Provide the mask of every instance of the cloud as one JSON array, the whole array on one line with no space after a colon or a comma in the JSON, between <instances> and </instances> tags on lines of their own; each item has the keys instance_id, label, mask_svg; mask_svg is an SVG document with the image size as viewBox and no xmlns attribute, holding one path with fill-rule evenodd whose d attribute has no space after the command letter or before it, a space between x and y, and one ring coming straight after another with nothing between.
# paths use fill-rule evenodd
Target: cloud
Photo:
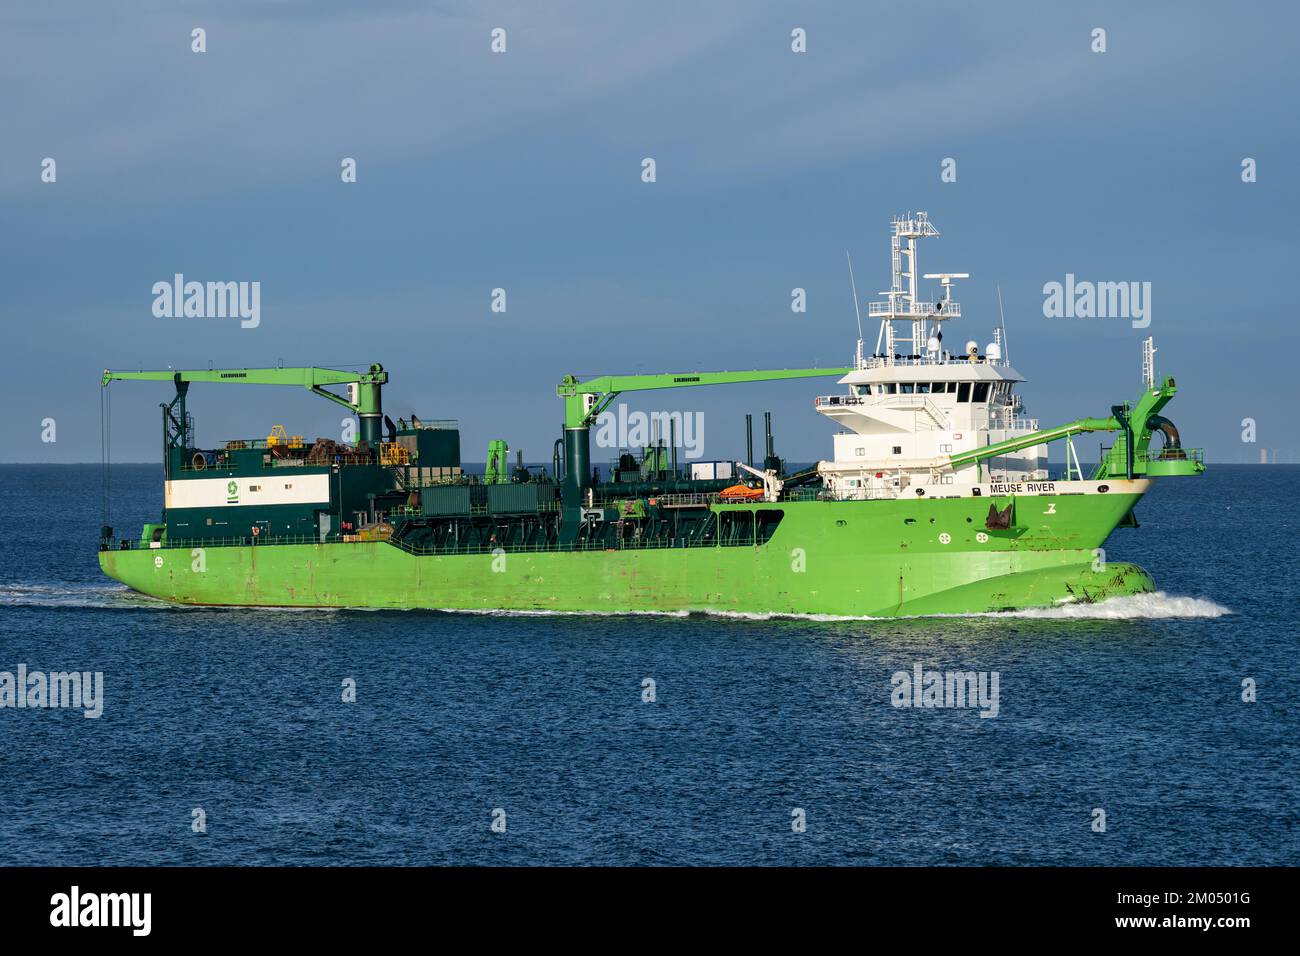
<instances>
[{"instance_id":1,"label":"cloud","mask_svg":"<svg viewBox=\"0 0 1300 956\"><path fill-rule=\"evenodd\" d=\"M933 11L863 9L826 13L755 3L612 5L597 2L477 4L390 2L359 5L282 0L274 3L154 5L110 12L95 2L7 12L0 83L7 92L10 159L0 174L0 190L10 195L36 189L39 160L48 154L59 161L62 182L116 196L167 199L333 179L343 155L357 158L363 176L386 165L465 154L476 149L527 149L559 131L632 164L657 151L701 178L696 188L735 176L774 176L843 155L904 149L973 128L995 126L1059 102L1073 88L1124 83L1135 65L1116 55L1103 67L1086 56L1086 31L1029 14L991 16L989 7L946 9L939 29L961 39L900 40L934 31ZM789 31L796 22L809 30L809 53L791 53ZM491 54L488 34L495 25L508 30L508 53ZM190 52L190 29L206 28L208 53Z\"/></svg>"}]
</instances>

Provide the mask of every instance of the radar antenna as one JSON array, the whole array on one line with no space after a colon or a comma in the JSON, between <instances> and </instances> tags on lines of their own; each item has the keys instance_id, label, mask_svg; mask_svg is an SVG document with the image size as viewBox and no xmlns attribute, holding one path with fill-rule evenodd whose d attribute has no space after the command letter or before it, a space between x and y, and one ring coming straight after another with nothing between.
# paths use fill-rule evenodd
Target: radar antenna
<instances>
[{"instance_id":1,"label":"radar antenna","mask_svg":"<svg viewBox=\"0 0 1300 956\"><path fill-rule=\"evenodd\" d=\"M891 240L892 282L889 290L880 293L887 300L868 304L868 316L881 319L881 330L877 346L877 357L887 364L895 363L896 342L908 343L908 338L896 338L893 325L894 321L911 321L910 355L902 356L905 360L941 361L941 355L931 351L931 324L961 316L960 305L952 298L951 287L954 279L970 277L967 273L925 274L924 278L940 278L944 287L944 298L938 303L918 301L918 282L917 239L940 236L939 230L929 221L926 211L909 213L893 218ZM884 339L885 351L880 353L880 339ZM934 338L940 338L936 327Z\"/></svg>"}]
</instances>

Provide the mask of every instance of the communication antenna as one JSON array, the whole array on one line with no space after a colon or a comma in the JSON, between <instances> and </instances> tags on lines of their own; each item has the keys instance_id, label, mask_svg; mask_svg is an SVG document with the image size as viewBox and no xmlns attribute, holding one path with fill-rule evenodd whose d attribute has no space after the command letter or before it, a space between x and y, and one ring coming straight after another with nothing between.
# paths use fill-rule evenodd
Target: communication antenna
<instances>
[{"instance_id":1,"label":"communication antenna","mask_svg":"<svg viewBox=\"0 0 1300 956\"><path fill-rule=\"evenodd\" d=\"M858 333L857 346L857 363L860 367L862 363L862 349L863 337L860 313L860 308L857 295L850 254L846 248L846 258L850 275L851 287Z\"/></svg>"},{"instance_id":2,"label":"communication antenna","mask_svg":"<svg viewBox=\"0 0 1300 956\"><path fill-rule=\"evenodd\" d=\"M856 289L850 254L846 248L846 258L850 275L851 287L852 292L858 331L858 338L862 339L862 330L859 304Z\"/></svg>"},{"instance_id":3,"label":"communication antenna","mask_svg":"<svg viewBox=\"0 0 1300 956\"><path fill-rule=\"evenodd\" d=\"M1002 350L1002 360L1005 365L1010 365L1009 358L1009 350L1005 328L1005 318L1003 308L1002 296L999 283L997 289L999 304Z\"/></svg>"}]
</instances>

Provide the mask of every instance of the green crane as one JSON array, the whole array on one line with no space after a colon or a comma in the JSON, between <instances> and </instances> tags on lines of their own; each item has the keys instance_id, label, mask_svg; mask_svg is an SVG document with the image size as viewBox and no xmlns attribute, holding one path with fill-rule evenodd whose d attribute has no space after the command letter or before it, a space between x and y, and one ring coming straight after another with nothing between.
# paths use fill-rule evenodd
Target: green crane
<instances>
[{"instance_id":1,"label":"green crane","mask_svg":"<svg viewBox=\"0 0 1300 956\"><path fill-rule=\"evenodd\" d=\"M769 370L671 373L616 376L608 375L582 381L569 374L557 385L557 395L565 399L565 429L589 427L613 400L622 392L699 386L717 384L730 384L846 375L854 369L848 367Z\"/></svg>"},{"instance_id":2,"label":"green crane","mask_svg":"<svg viewBox=\"0 0 1300 956\"><path fill-rule=\"evenodd\" d=\"M106 388L112 381L174 381L177 396L168 404L163 404L164 460L169 462L168 449L175 447L189 448L191 421L185 410L186 396L190 382L299 386L343 406L358 416L360 439L373 446L382 441L382 385L388 382L388 374L377 362L363 372L311 367L256 368L189 370L123 371L104 370L101 386ZM355 401L327 390L327 386L356 385Z\"/></svg>"},{"instance_id":3,"label":"green crane","mask_svg":"<svg viewBox=\"0 0 1300 956\"><path fill-rule=\"evenodd\" d=\"M606 375L583 381L572 375L565 376L556 388L557 395L565 400L565 464L563 489L566 506L574 507L591 479L590 454L590 428L597 418L619 394L623 392L822 377L845 375L854 370L849 367L707 372L690 372L632 375Z\"/></svg>"}]
</instances>

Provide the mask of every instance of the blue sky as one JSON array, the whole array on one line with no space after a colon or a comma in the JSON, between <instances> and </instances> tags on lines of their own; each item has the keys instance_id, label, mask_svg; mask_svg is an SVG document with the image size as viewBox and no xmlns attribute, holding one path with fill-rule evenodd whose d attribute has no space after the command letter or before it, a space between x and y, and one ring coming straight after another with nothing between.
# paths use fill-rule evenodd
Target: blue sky
<instances>
[{"instance_id":1,"label":"blue sky","mask_svg":"<svg viewBox=\"0 0 1300 956\"><path fill-rule=\"evenodd\" d=\"M1292 4L781 3L747 1L685 4L332 2L44 4L0 12L0 244L11 412L0 420L0 461L70 462L99 460L99 373L105 368L384 363L394 377L385 399L390 412L459 418L467 460L498 436L536 460L547 459L563 413L553 388L562 375L847 364L856 336L843 252L852 252L861 299L888 285L888 222L893 213L925 208L945 235L922 246L925 271L970 271L950 339L989 341L1002 285L1010 347L1029 412L1047 424L1100 413L1139 390L1141 338L1156 335L1158 371L1176 374L1182 391L1166 412L1211 461L1258 461L1260 445L1300 461L1293 366L1300 343L1285 295L1297 258L1296 8ZM829 456L832 427L812 410L811 396L838 389L831 380L627 395L631 407L704 412L707 457L739 454L746 411L773 410L778 451L796 461ZM339 434L336 406L290 390L195 386L192 403L202 441L265 435L276 422L309 437ZM1152 326L1137 331L1126 320L1044 318L1042 285L1070 274L1096 281L1151 281ZM261 324L154 317L151 285L180 271L189 279L261 282ZM114 459L158 460L158 411L169 385L113 385ZM340 182L341 158L357 159L358 182ZM790 312L793 287L807 289L808 313ZM506 28L507 53L489 52L492 28ZM207 53L190 52L192 28L207 29ZM792 28L806 29L808 53L790 52ZM40 182L42 158L57 160L57 183ZM1242 443L1242 418L1256 420L1259 444ZM494 287L507 289L507 313L489 311ZM1241 182L1242 158L1257 160L1258 182ZM957 182L940 182L940 162L957 159ZM640 181L642 158L656 159L657 183ZM1090 52L1093 28L1106 29L1106 53ZM57 442L40 440L45 417L57 421Z\"/></svg>"}]
</instances>

